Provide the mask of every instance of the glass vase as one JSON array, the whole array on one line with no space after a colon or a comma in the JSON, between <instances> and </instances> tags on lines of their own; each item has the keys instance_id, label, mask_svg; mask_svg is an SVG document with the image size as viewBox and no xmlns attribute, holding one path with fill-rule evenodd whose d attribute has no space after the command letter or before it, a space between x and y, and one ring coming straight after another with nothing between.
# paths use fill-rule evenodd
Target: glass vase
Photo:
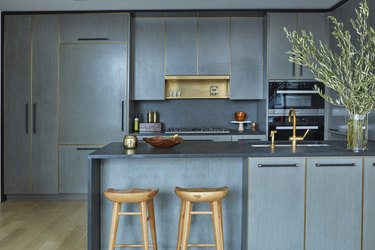
<instances>
[{"instance_id":1,"label":"glass vase","mask_svg":"<svg viewBox=\"0 0 375 250\"><path fill-rule=\"evenodd\" d=\"M347 121L347 149L355 152L359 152L364 150L367 149L368 133L368 114L363 115L361 114L352 114L350 112Z\"/></svg>"}]
</instances>

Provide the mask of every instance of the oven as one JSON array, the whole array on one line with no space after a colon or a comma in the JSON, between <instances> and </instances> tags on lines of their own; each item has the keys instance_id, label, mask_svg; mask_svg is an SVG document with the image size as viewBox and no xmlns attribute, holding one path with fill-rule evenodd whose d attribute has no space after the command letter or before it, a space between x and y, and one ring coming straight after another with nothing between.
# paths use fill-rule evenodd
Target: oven
<instances>
[{"instance_id":1,"label":"oven","mask_svg":"<svg viewBox=\"0 0 375 250\"><path fill-rule=\"evenodd\" d=\"M272 130L277 130L275 137L275 141L288 140L292 133L293 123L288 121L289 108L294 108L296 111L296 117L297 121L296 132L296 136L303 136L306 130L309 129L309 132L305 138L305 140L324 140L324 125L325 103L324 99L320 96L318 91L314 89L315 84L324 92L324 86L322 83L315 81L269 81L268 112L268 131L269 135Z\"/></svg>"},{"instance_id":2,"label":"oven","mask_svg":"<svg viewBox=\"0 0 375 250\"><path fill-rule=\"evenodd\" d=\"M324 92L324 86L322 83L314 81L270 81L269 84L268 107L268 114L279 114L283 115L291 108L296 108L297 113L305 115L310 114L314 115L319 114L324 115L324 99L320 96L318 91L314 89L315 84Z\"/></svg>"}]
</instances>

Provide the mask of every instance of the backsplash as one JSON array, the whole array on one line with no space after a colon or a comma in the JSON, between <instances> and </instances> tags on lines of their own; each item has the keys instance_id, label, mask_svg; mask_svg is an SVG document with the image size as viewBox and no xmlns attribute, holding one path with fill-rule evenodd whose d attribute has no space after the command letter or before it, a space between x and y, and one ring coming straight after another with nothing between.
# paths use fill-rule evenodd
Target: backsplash
<instances>
[{"instance_id":1,"label":"backsplash","mask_svg":"<svg viewBox=\"0 0 375 250\"><path fill-rule=\"evenodd\" d=\"M185 127L189 128L208 127L219 127L231 129L237 129L238 125L229 123L234 119L234 112L239 111L243 111L247 113L247 120L258 122L258 105L264 105L263 102L257 101L234 101L218 99L219 100L192 100L166 100L161 102L159 101L138 101L134 102L134 109L138 114L141 122L147 122L147 111L156 111L159 113L160 121L164 124L164 128L174 128ZM261 130L264 125L260 124ZM135 114L131 114L132 117Z\"/></svg>"}]
</instances>

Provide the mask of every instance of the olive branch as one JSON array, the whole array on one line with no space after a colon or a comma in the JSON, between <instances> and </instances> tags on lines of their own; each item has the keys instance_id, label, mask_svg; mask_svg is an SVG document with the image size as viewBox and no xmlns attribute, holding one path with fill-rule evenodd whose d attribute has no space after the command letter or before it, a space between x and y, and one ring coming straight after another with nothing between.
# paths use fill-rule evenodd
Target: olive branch
<instances>
[{"instance_id":1,"label":"olive branch","mask_svg":"<svg viewBox=\"0 0 375 250\"><path fill-rule=\"evenodd\" d=\"M359 10L355 9L356 15L356 20L349 19L357 35L356 43L352 43L352 37L349 31L343 29L344 25L332 16L328 17L332 23L333 30L332 34L336 41L338 49L337 53L333 52L328 45L319 40L319 46L315 45L313 34L302 30L300 35L297 31L289 31L285 28L286 35L292 46L292 50L287 52L290 56L288 61L307 67L314 75L316 80L321 82L327 87L335 92L338 96L332 96L325 94L319 87L315 86L321 96L328 102L335 105L343 105L352 114L366 114L370 111L375 108L375 78L374 74L375 48L375 30L367 24L369 13L369 9L366 0L363 0L359 5Z\"/></svg>"}]
</instances>

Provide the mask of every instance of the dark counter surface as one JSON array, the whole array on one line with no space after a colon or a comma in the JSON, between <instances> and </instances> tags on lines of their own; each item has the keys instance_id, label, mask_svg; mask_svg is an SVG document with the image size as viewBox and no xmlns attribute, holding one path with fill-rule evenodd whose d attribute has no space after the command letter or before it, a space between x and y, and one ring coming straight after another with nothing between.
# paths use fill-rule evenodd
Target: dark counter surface
<instances>
[{"instance_id":1,"label":"dark counter surface","mask_svg":"<svg viewBox=\"0 0 375 250\"><path fill-rule=\"evenodd\" d=\"M179 132L173 133L165 133L165 131L157 132L147 132L131 133L131 135L144 136L167 136L175 134L179 134L179 136L184 137L182 136L210 135L218 135L216 136L224 135L265 135L265 131L260 130L256 130L254 131L248 128L245 129L245 130L241 132L236 129L227 129L231 132L227 133L177 133Z\"/></svg>"},{"instance_id":2,"label":"dark counter surface","mask_svg":"<svg viewBox=\"0 0 375 250\"><path fill-rule=\"evenodd\" d=\"M254 144L258 145L267 144L269 142L223 142L201 141L185 141L171 148L155 148L141 140L135 150L125 149L120 141L109 144L102 148L90 154L88 158L95 159L128 158L179 158L218 157L299 157L340 156L375 156L375 142L369 142L367 150L357 153L346 150L346 141L329 141L319 142L330 146L297 146L295 153L290 146L277 147L273 150L269 147L253 147ZM303 141L298 144L308 144L312 145L316 142ZM289 142L277 142L277 144L289 144Z\"/></svg>"}]
</instances>

